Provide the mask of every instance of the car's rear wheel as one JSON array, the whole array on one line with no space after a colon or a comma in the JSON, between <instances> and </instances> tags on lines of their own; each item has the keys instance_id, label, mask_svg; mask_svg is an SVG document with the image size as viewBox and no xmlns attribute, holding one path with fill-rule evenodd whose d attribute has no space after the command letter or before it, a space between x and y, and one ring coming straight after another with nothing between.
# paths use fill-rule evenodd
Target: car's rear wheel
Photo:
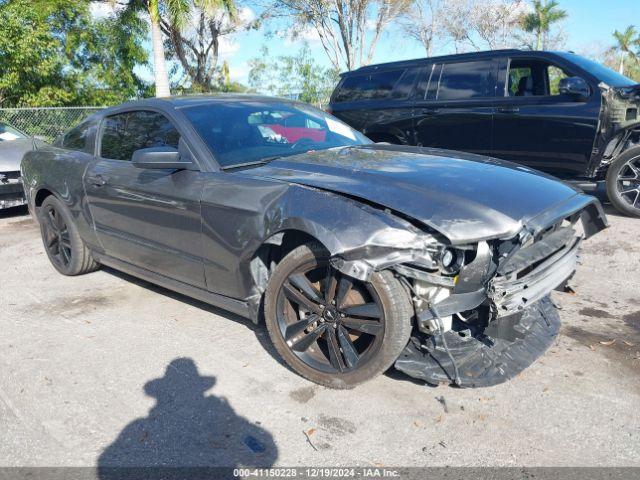
<instances>
[{"instance_id":1,"label":"car's rear wheel","mask_svg":"<svg viewBox=\"0 0 640 480\"><path fill-rule=\"evenodd\" d=\"M373 378L389 368L407 344L411 331L411 312L409 295L390 272L375 273L371 282L363 282L342 274L331 266L325 249L316 243L295 248L277 265L269 282L265 298L265 319L268 331L275 348L290 367L300 375L314 382L333 388L349 388Z\"/></svg>"},{"instance_id":2,"label":"car's rear wheel","mask_svg":"<svg viewBox=\"0 0 640 480\"><path fill-rule=\"evenodd\" d=\"M629 216L640 217L640 147L634 147L624 152L614 160L607 171L606 184L608 197L612 204L621 212Z\"/></svg>"},{"instance_id":3,"label":"car's rear wheel","mask_svg":"<svg viewBox=\"0 0 640 480\"><path fill-rule=\"evenodd\" d=\"M48 257L53 265L60 273L71 276L90 272L98 268L98 265L92 257L90 252L81 238L68 207L52 194L44 200L38 212L38 217L44 246Z\"/></svg>"}]
</instances>

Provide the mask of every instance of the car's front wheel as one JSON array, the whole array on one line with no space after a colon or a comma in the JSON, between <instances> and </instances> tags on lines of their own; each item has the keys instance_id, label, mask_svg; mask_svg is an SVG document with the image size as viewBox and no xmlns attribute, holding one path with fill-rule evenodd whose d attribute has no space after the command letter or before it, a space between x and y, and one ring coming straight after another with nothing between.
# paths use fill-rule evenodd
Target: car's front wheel
<instances>
[{"instance_id":1,"label":"car's front wheel","mask_svg":"<svg viewBox=\"0 0 640 480\"><path fill-rule=\"evenodd\" d=\"M640 147L634 147L624 152L614 160L607 171L606 184L608 197L612 204L621 212L633 217L640 217Z\"/></svg>"},{"instance_id":2,"label":"car's front wheel","mask_svg":"<svg viewBox=\"0 0 640 480\"><path fill-rule=\"evenodd\" d=\"M99 268L97 264L80 236L68 207L55 196L50 195L43 202L38 211L38 215L43 243L48 257L56 270L65 275L77 275L89 272Z\"/></svg>"},{"instance_id":3,"label":"car's front wheel","mask_svg":"<svg viewBox=\"0 0 640 480\"><path fill-rule=\"evenodd\" d=\"M375 273L370 282L363 282L342 274L330 265L326 249L315 243L296 248L277 265L269 282L265 297L265 319L268 331L275 348L290 367L300 375L314 382L333 388L351 388L380 374L392 365L408 342L411 331L411 306L408 294L390 272Z\"/></svg>"}]
</instances>

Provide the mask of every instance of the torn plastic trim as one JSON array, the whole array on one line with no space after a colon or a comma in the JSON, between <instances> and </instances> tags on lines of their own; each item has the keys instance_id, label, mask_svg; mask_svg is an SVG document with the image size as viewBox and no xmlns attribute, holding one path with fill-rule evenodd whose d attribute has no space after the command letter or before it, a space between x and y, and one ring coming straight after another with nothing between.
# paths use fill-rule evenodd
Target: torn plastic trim
<instances>
[{"instance_id":1,"label":"torn plastic trim","mask_svg":"<svg viewBox=\"0 0 640 480\"><path fill-rule=\"evenodd\" d=\"M456 378L454 363L457 367L458 373L457 377L459 386L465 388L493 386L505 382L514 377L531 365L552 345L560 329L559 313L547 296L522 311L511 316L499 318L491 329L486 329L484 334L473 336L461 336L458 332L452 331L426 337L413 337L395 363L395 368L414 378L421 379L432 385L451 384ZM444 349L443 336L446 336L448 349Z\"/></svg>"},{"instance_id":2,"label":"torn plastic trim","mask_svg":"<svg viewBox=\"0 0 640 480\"><path fill-rule=\"evenodd\" d=\"M482 287L481 289L471 292L460 293L451 295L445 299L435 304L435 309L440 317L444 317L476 308L484 302L487 298L487 291ZM432 309L425 309L417 315L418 321L420 326L437 317Z\"/></svg>"}]
</instances>

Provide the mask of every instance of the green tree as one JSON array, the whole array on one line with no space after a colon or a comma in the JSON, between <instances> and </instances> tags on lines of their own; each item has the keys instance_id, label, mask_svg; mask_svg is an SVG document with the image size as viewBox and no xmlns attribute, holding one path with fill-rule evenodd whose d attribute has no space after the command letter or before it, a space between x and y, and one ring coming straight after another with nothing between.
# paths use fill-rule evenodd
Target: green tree
<instances>
[{"instance_id":1,"label":"green tree","mask_svg":"<svg viewBox=\"0 0 640 480\"><path fill-rule=\"evenodd\" d=\"M546 1L548 0L533 0L532 4L534 11L525 15L522 20L522 27L525 31L534 33L536 37L536 50L543 50L547 48L549 33L553 25L566 18L568 15L566 11L557 8L559 4L556 0Z\"/></svg>"},{"instance_id":2,"label":"green tree","mask_svg":"<svg viewBox=\"0 0 640 480\"><path fill-rule=\"evenodd\" d=\"M633 50L633 46L640 46L640 38L634 25L629 25L622 33L615 29L613 36L617 42L612 48L619 56L619 60L618 69L619 73L624 74L625 72L625 61L627 58L633 61L637 61L636 53Z\"/></svg>"},{"instance_id":3,"label":"green tree","mask_svg":"<svg viewBox=\"0 0 640 480\"><path fill-rule=\"evenodd\" d=\"M134 72L134 66L144 64L146 57L142 44L145 33L145 25L136 18L94 20L89 11L89 1L67 0L0 0L0 106L49 106L95 104L100 105L116 103L139 95L145 91L146 85Z\"/></svg>"},{"instance_id":4,"label":"green tree","mask_svg":"<svg viewBox=\"0 0 640 480\"><path fill-rule=\"evenodd\" d=\"M317 105L326 103L338 79L338 73L336 69L323 67L317 63L307 43L294 55L286 55L270 58L267 47L263 47L261 51L261 57L250 59L249 85L254 89L261 92L274 94L287 97L293 97L301 101Z\"/></svg>"},{"instance_id":5,"label":"green tree","mask_svg":"<svg viewBox=\"0 0 640 480\"><path fill-rule=\"evenodd\" d=\"M122 12L143 12L148 13L150 21L156 92L156 96L161 97L170 95L170 83L165 59L172 57L178 61L184 78L174 87L182 91L203 92L218 88L213 84L218 68L219 43L222 36L231 34L243 27L249 28L256 24L244 25L236 16L236 6L233 0L97 0L113 4L117 3L125 6Z\"/></svg>"}]
</instances>

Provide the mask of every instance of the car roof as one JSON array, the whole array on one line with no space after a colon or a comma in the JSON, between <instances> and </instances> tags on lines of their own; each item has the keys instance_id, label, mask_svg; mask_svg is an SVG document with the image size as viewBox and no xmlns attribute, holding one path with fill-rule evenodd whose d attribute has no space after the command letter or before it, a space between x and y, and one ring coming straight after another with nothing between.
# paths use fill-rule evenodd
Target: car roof
<instances>
[{"instance_id":1,"label":"car roof","mask_svg":"<svg viewBox=\"0 0 640 480\"><path fill-rule=\"evenodd\" d=\"M211 104L219 102L236 102L240 103L249 102L280 103L287 103L291 104L300 103L293 100L282 98L263 95L251 94L229 93L222 93L218 94L207 94L189 95L149 98L127 102L111 108L112 109L133 108L153 106L179 108L191 107L191 106Z\"/></svg>"},{"instance_id":2,"label":"car roof","mask_svg":"<svg viewBox=\"0 0 640 480\"><path fill-rule=\"evenodd\" d=\"M341 76L347 76L361 74L383 69L405 68L412 66L423 65L427 63L443 62L453 60L463 61L468 60L493 58L498 56L511 55L546 56L556 54L559 52L515 49L500 49L496 50L473 52L458 54L454 54L431 57L425 57L408 60L370 65L364 66L352 71L342 73Z\"/></svg>"},{"instance_id":3,"label":"car roof","mask_svg":"<svg viewBox=\"0 0 640 480\"><path fill-rule=\"evenodd\" d=\"M153 97L126 102L110 107L101 110L87 117L83 122L99 120L101 118L125 110L145 108L154 108L162 110L167 109L176 109L213 104L220 102L239 102L237 103L256 102L286 104L294 105L301 104L301 102L284 98L254 94L232 93L220 93L218 94L201 94L161 97Z\"/></svg>"}]
</instances>

